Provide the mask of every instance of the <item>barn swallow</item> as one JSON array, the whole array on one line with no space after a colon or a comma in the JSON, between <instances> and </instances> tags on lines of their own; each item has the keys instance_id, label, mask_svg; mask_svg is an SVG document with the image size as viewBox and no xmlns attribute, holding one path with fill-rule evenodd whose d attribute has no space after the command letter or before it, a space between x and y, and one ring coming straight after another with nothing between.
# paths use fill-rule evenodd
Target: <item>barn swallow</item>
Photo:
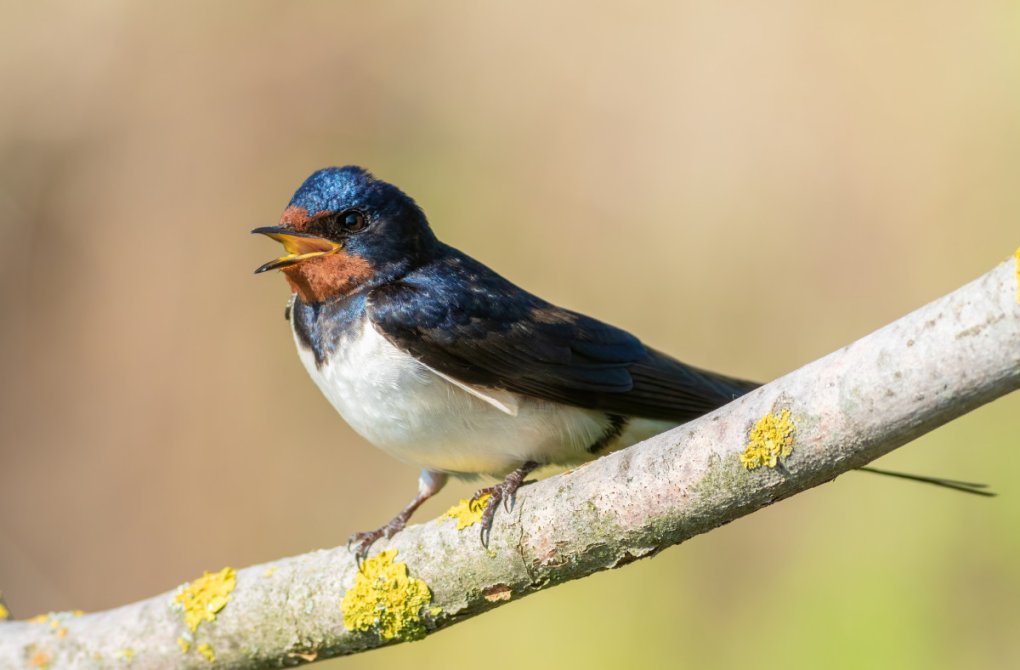
<instances>
[{"instance_id":1,"label":"barn swallow","mask_svg":"<svg viewBox=\"0 0 1020 670\"><path fill-rule=\"evenodd\" d=\"M530 471L542 465L572 466L637 442L709 412L755 388L758 384L692 367L646 345L630 333L587 316L551 304L517 286L478 261L436 239L421 208L402 191L356 166L315 171L297 190L277 225L253 230L281 243L286 253L255 271L281 270L293 291L287 314L301 360L324 395L357 433L389 454L421 467L417 496L384 527L351 536L359 557L378 539L399 533L419 505L440 491L450 477L494 476L502 481L475 494L489 494L482 518L483 543L500 501L507 505Z\"/></svg>"}]
</instances>

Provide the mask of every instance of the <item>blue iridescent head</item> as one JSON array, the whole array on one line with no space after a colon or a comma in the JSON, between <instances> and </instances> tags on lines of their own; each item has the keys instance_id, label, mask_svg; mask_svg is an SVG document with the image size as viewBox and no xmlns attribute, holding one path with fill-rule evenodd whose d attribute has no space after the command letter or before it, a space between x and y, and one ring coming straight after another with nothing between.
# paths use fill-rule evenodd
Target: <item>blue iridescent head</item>
<instances>
[{"instance_id":1,"label":"blue iridescent head","mask_svg":"<svg viewBox=\"0 0 1020 670\"><path fill-rule=\"evenodd\" d=\"M319 302L348 294L362 287L376 285L398 278L430 257L437 243L424 214L414 201L395 186L375 178L368 171L356 166L326 168L313 173L297 190L283 214L278 226L259 228L251 232L264 234L282 243L288 254L259 267L256 273L281 268L295 291L305 302Z\"/></svg>"}]
</instances>

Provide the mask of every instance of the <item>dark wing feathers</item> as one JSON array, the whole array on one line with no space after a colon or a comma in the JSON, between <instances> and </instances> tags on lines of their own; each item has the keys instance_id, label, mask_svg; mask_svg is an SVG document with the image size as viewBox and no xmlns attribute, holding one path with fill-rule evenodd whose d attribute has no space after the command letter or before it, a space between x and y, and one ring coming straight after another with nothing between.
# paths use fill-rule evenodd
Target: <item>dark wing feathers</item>
<instances>
[{"instance_id":1,"label":"dark wing feathers","mask_svg":"<svg viewBox=\"0 0 1020 670\"><path fill-rule=\"evenodd\" d=\"M668 356L650 348L646 348L647 356L628 367L635 386L623 402L633 402L636 408L651 406L660 408L673 414L654 418L696 417L708 412L756 388L759 384L721 375L683 364Z\"/></svg>"},{"instance_id":2,"label":"dark wing feathers","mask_svg":"<svg viewBox=\"0 0 1020 670\"><path fill-rule=\"evenodd\" d=\"M754 388L753 384L693 368L645 346L629 333L591 318L549 304L515 286L477 262L452 250L443 258L400 281L375 289L369 299L368 313L374 324L388 340L434 369L469 384L499 388L539 398L624 415L683 422L705 413Z\"/></svg>"}]
</instances>

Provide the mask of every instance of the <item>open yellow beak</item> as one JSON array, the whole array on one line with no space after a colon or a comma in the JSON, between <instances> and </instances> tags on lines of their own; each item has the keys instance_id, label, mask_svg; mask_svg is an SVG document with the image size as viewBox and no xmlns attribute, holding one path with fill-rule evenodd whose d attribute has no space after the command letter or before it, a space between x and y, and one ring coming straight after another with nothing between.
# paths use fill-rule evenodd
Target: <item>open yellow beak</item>
<instances>
[{"instance_id":1,"label":"open yellow beak","mask_svg":"<svg viewBox=\"0 0 1020 670\"><path fill-rule=\"evenodd\" d=\"M316 236L279 227L261 227L250 231L254 234L263 234L281 243L284 247L288 254L266 263L255 270L255 274L274 269L279 269L291 266L308 259L333 253L342 248L341 244Z\"/></svg>"}]
</instances>

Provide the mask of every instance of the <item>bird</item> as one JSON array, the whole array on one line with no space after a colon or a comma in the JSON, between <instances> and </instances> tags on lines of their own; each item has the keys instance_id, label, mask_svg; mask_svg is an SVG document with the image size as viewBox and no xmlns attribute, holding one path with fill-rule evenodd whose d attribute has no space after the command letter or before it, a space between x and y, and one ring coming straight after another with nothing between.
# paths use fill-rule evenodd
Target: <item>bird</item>
<instances>
[{"instance_id":1,"label":"bird","mask_svg":"<svg viewBox=\"0 0 1020 670\"><path fill-rule=\"evenodd\" d=\"M392 520L376 530L354 533L348 543L363 558L375 542L400 532L418 508L443 488L450 477L470 479L484 474L501 481L476 492L474 501L485 501L480 527L484 545L500 502L508 506L528 475L541 466L572 466L628 446L703 415L760 386L755 382L708 371L682 362L647 345L627 331L543 300L436 237L423 210L405 192L356 165L315 170L297 189L277 224L252 230L282 244L286 254L257 267L256 274L279 269L293 291L285 311L301 362L326 398L358 435L388 454L421 468L416 495ZM983 485L877 470L874 471L979 493Z\"/></svg>"}]
</instances>

